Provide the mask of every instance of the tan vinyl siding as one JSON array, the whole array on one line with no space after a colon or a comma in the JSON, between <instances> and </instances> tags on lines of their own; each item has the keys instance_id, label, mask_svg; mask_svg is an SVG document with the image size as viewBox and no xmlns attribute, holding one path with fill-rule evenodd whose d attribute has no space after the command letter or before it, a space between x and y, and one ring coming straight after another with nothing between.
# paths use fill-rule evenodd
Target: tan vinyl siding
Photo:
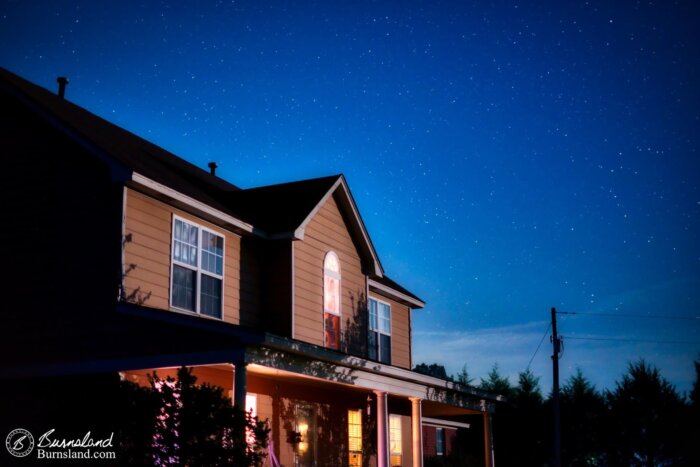
<instances>
[{"instance_id":1,"label":"tan vinyl siding","mask_svg":"<svg viewBox=\"0 0 700 467\"><path fill-rule=\"evenodd\" d=\"M369 296L376 299L389 303L391 307L391 326L392 330L391 343L391 347L392 365L408 369L411 369L410 340L410 310L407 306L400 303L376 292L371 292Z\"/></svg>"},{"instance_id":2,"label":"tan vinyl siding","mask_svg":"<svg viewBox=\"0 0 700 467\"><path fill-rule=\"evenodd\" d=\"M221 228L134 190L126 189L124 258L124 283L125 295L129 301L155 308L170 309L170 284L171 262L172 221L173 213L225 236L224 281L224 321L236 324L240 323L240 303L242 299L240 291L240 237Z\"/></svg>"},{"instance_id":3,"label":"tan vinyl siding","mask_svg":"<svg viewBox=\"0 0 700 467\"><path fill-rule=\"evenodd\" d=\"M304 240L295 242L294 249L294 338L318 345L323 345L323 261L327 252L333 251L339 256L341 275L341 336L345 329L347 320L352 319L360 297L364 298L366 291L366 279L362 272L359 255L336 203L331 196L306 226Z\"/></svg>"}]
</instances>

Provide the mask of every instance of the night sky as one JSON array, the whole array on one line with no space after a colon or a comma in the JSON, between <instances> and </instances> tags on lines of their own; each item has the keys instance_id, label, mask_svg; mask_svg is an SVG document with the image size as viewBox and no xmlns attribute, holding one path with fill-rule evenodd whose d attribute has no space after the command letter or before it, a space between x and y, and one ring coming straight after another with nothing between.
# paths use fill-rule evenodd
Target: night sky
<instances>
[{"instance_id":1,"label":"night sky","mask_svg":"<svg viewBox=\"0 0 700 467\"><path fill-rule=\"evenodd\" d=\"M206 169L207 161L219 161L219 175L244 188L344 172L387 273L426 301L428 307L414 313L414 363L440 361L454 374L466 363L472 377L483 377L495 362L512 378L527 366L547 328L550 306L569 312L616 314L560 316L559 330L565 337L562 380L579 367L600 388L612 388L630 361L644 356L681 390L688 390L694 378L693 361L700 351L700 91L700 9L695 2L537 1L537 6L507 2L191 2L3 1L0 7L0 66L54 91L58 74L70 77L66 98ZM549 392L551 347L546 337L531 366Z\"/></svg>"}]
</instances>

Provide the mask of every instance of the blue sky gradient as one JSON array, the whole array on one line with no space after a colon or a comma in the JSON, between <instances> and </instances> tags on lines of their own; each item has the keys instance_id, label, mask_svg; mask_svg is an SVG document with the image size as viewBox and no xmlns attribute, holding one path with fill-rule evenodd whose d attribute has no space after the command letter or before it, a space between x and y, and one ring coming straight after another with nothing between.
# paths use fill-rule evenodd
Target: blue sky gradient
<instances>
[{"instance_id":1,"label":"blue sky gradient","mask_svg":"<svg viewBox=\"0 0 700 467\"><path fill-rule=\"evenodd\" d=\"M388 274L426 300L429 306L414 314L414 361L441 362L454 374L466 363L472 376L482 377L495 362L511 377L525 368L546 328L551 305L563 311L679 316L683 319L564 316L559 329L565 337L606 337L628 341L566 340L561 372L564 379L579 366L600 388L613 386L630 360L645 357L682 390L688 390L694 378L692 363L700 351L700 207L698 146L700 135L700 43L696 29L700 8L692 1L661 2L543 1L534 6L515 2L147 2L110 2L4 1L0 6L0 65L52 90L58 74L70 77L66 98L203 167L211 160L219 162L219 175L240 186L249 187L344 172ZM532 365L548 392L551 348L546 338ZM674 341L679 343L632 342L628 340Z\"/></svg>"}]
</instances>

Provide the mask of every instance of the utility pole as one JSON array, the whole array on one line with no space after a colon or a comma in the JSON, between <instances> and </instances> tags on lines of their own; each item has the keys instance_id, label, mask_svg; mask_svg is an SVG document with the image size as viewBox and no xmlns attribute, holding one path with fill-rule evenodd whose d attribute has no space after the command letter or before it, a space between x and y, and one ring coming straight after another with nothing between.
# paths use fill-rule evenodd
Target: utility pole
<instances>
[{"instance_id":1,"label":"utility pole","mask_svg":"<svg viewBox=\"0 0 700 467\"><path fill-rule=\"evenodd\" d=\"M553 462L553 467L561 467L560 436L560 423L559 400L559 363L560 347L561 341L557 334L556 313L556 309L552 306L551 311L552 337L551 339L553 346L552 365L553 363L553 380L552 399L553 407L554 429L554 439Z\"/></svg>"}]
</instances>

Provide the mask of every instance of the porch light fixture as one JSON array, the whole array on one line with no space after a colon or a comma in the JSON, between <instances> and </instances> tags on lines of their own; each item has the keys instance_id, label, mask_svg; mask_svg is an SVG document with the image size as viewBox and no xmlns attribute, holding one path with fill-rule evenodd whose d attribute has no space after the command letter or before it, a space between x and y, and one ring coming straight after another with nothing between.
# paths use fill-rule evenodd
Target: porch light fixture
<instances>
[{"instance_id":1,"label":"porch light fixture","mask_svg":"<svg viewBox=\"0 0 700 467\"><path fill-rule=\"evenodd\" d=\"M369 394L367 397L366 413L368 417L371 416L371 408L372 398Z\"/></svg>"}]
</instances>

